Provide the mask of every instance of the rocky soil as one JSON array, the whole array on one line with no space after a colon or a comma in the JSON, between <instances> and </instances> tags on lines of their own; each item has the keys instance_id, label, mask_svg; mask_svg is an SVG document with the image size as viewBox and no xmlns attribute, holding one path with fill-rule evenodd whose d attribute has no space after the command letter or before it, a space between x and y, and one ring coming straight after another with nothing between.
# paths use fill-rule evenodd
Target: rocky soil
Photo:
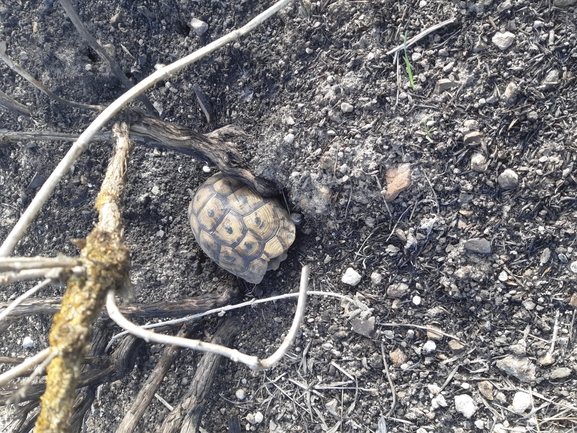
<instances>
[{"instance_id":1,"label":"rocky soil","mask_svg":"<svg viewBox=\"0 0 577 433\"><path fill-rule=\"evenodd\" d=\"M323 1L294 3L253 32L149 90L146 94L163 119L206 133L230 123L240 126L247 134L241 143L246 167L280 187L290 211L303 214L303 224L285 262L255 287L231 278L203 255L187 222L188 191L200 185L215 168L176 152L137 145L130 162L125 214L127 242L131 250L135 302L172 301L220 289L224 282L241 285L244 301L297 291L302 265L311 265L311 289L355 298L355 304L330 296L311 296L296 344L277 367L259 374L240 364L224 361L206 403L202 426L207 433L227 431L228 419L238 419L244 432L572 432L577 422L577 374L575 332L577 261L577 3L573 0L533 1ZM263 2L93 0L76 4L81 19L134 82L244 24L270 4ZM63 99L107 105L126 90L103 60L83 41L56 1L10 1L0 3L0 38L8 56ZM95 223L94 201L110 154L111 143L98 141L83 153L13 252L18 256L78 254L70 239L85 237ZM23 140L0 143L0 240L5 238L48 175L70 146L69 142ZM82 132L95 113L56 103L0 63L0 91L29 108L30 116L0 110L0 130ZM84 423L86 432L113 432L162 353L162 346L142 345L130 375L101 387ZM263 358L279 347L292 321L295 301L288 299L236 311L243 325L232 346ZM30 356L46 346L51 316L33 315L16 320L0 336L0 356ZM184 351L173 365L157 394L174 406L186 391L201 356ZM155 432L170 410L155 398L136 431ZM209 124L192 89L196 84L206 95L215 114ZM30 287L33 283L1 287L0 302L8 302ZM204 320L198 337L209 341L219 318ZM0 408L0 430L8 426L15 408ZM46 287L37 298L62 296L63 287ZM440 27L410 45L411 38L442 22Z\"/></svg>"}]
</instances>

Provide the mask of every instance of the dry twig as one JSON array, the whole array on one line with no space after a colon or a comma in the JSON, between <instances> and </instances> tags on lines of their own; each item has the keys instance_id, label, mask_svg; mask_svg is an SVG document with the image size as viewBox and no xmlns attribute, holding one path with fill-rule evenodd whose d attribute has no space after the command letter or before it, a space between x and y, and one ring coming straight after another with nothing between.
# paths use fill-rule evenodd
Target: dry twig
<instances>
[{"instance_id":1,"label":"dry twig","mask_svg":"<svg viewBox=\"0 0 577 433\"><path fill-rule=\"evenodd\" d=\"M123 228L120 210L121 195L128 156L131 149L127 124L114 129L118 137L114 154L109 164L105 178L95 206L99 212L99 220L95 228L88 236L80 257L86 268L86 277L71 277L68 281L67 289L63 299L61 311L55 315L49 339L51 350L59 355L48 365L46 381L46 390L41 399L41 411L35 426L36 433L62 433L68 431L75 395L75 389L80 378L82 361L92 334L93 325L103 307L107 291L123 290L128 281L129 252L123 241Z\"/></svg>"},{"instance_id":2,"label":"dry twig","mask_svg":"<svg viewBox=\"0 0 577 433\"><path fill-rule=\"evenodd\" d=\"M106 305L110 318L133 335L141 338L148 342L153 342L163 344L177 345L185 348L222 355L236 362L241 362L254 370L261 371L272 367L283 357L294 340L303 317L306 304L309 274L310 271L308 266L304 266L301 273L300 287L298 301L292 325L283 342L279 348L268 358L261 360L254 356L247 355L237 350L211 343L154 333L143 328L127 320L120 312L115 302L113 289L107 295Z\"/></svg>"}]
</instances>

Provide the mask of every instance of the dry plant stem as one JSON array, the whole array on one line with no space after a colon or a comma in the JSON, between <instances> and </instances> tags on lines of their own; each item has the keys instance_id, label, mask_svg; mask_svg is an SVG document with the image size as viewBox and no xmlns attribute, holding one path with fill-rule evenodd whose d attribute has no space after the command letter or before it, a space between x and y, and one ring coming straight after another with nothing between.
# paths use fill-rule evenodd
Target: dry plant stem
<instances>
[{"instance_id":1,"label":"dry plant stem","mask_svg":"<svg viewBox=\"0 0 577 433\"><path fill-rule=\"evenodd\" d=\"M12 111L17 114L22 114L30 116L30 111L28 107L18 102L11 98L6 94L0 90L0 107L3 107L8 110Z\"/></svg>"},{"instance_id":2,"label":"dry plant stem","mask_svg":"<svg viewBox=\"0 0 577 433\"><path fill-rule=\"evenodd\" d=\"M165 348L161 358L133 401L131 406L126 413L122 421L115 432L119 433L131 433L135 430L138 423L141 419L171 366L180 353L181 347L173 345ZM186 338L192 331L184 325L176 336Z\"/></svg>"},{"instance_id":3,"label":"dry plant stem","mask_svg":"<svg viewBox=\"0 0 577 433\"><path fill-rule=\"evenodd\" d=\"M173 302L168 302L164 301L147 304L132 304L119 306L122 314L128 317L137 317L142 319L146 319L162 317L181 317L186 314L194 314L203 312L228 305L236 299L238 294L236 290L231 288L220 294L207 294L194 298L186 298ZM62 299L61 297L50 298L34 299L25 300L11 312L10 317L20 317L35 314L54 314L59 311ZM0 303L0 308L7 308L12 303Z\"/></svg>"},{"instance_id":4,"label":"dry plant stem","mask_svg":"<svg viewBox=\"0 0 577 433\"><path fill-rule=\"evenodd\" d=\"M65 278L67 274L84 275L84 268L80 266L72 268L52 268L36 269L24 270L16 272L12 272L0 273L0 285L8 284L9 283L19 281L31 280L43 278L53 279L57 280Z\"/></svg>"},{"instance_id":5,"label":"dry plant stem","mask_svg":"<svg viewBox=\"0 0 577 433\"><path fill-rule=\"evenodd\" d=\"M133 335L143 339L148 342L177 345L182 347L205 352L209 352L224 356L236 362L240 362L257 371L261 371L270 368L284 356L296 334L303 316L306 303L307 289L308 287L309 267L305 266L302 270L298 302L292 326L280 347L267 359L261 360L254 356L247 355L236 350L211 343L204 342L197 340L187 339L155 333L147 330L127 320L120 312L115 302L114 295L112 291L108 293L106 304L109 316L113 320L121 327L128 331Z\"/></svg>"},{"instance_id":6,"label":"dry plant stem","mask_svg":"<svg viewBox=\"0 0 577 433\"><path fill-rule=\"evenodd\" d=\"M4 320L19 304L42 288L49 284L53 280L49 279L46 279L33 287L20 296L16 298L13 302L11 302L9 306L0 312L0 321Z\"/></svg>"},{"instance_id":7,"label":"dry plant stem","mask_svg":"<svg viewBox=\"0 0 577 433\"><path fill-rule=\"evenodd\" d=\"M77 258L66 257L62 255L54 258L42 257L24 257L4 258L0 258L0 272L11 271L17 271L29 269L35 269L59 267L73 267L81 265L81 261Z\"/></svg>"},{"instance_id":8,"label":"dry plant stem","mask_svg":"<svg viewBox=\"0 0 577 433\"><path fill-rule=\"evenodd\" d=\"M79 134L47 131L11 131L4 129L0 129L0 144L4 144L14 142L30 140L47 141L68 141L73 142L79 138ZM93 138L94 141L107 141L111 139L111 134L107 132L99 134L95 134Z\"/></svg>"},{"instance_id":9,"label":"dry plant stem","mask_svg":"<svg viewBox=\"0 0 577 433\"><path fill-rule=\"evenodd\" d=\"M99 105L94 105L84 104L66 100L60 97L49 90L40 82L29 74L17 64L16 64L4 53L0 49L0 59L4 61L8 67L46 95L60 103L73 107L97 111L101 111L104 107Z\"/></svg>"},{"instance_id":10,"label":"dry plant stem","mask_svg":"<svg viewBox=\"0 0 577 433\"><path fill-rule=\"evenodd\" d=\"M132 82L127 78L119 64L106 51L87 30L69 0L59 0L61 5L72 22L78 31L90 46L93 49L98 53L101 58L108 62L114 75L119 79L126 88L132 88L133 86ZM139 98L144 104L147 110L151 114L156 113L156 111L148 99L143 94Z\"/></svg>"},{"instance_id":11,"label":"dry plant stem","mask_svg":"<svg viewBox=\"0 0 577 433\"><path fill-rule=\"evenodd\" d=\"M299 297L301 293L297 292L295 293L290 293L267 298L250 300L239 304L229 305L208 310L195 314L177 319L166 321L156 323L142 326L143 329L153 329L161 327L171 326L184 323L210 315L219 314L237 309L280 300ZM308 291L307 295L334 297L339 298L354 304L356 302L351 298L341 294L332 292ZM130 332L126 331L115 335L111 338L111 342L118 338L128 334Z\"/></svg>"},{"instance_id":12,"label":"dry plant stem","mask_svg":"<svg viewBox=\"0 0 577 433\"><path fill-rule=\"evenodd\" d=\"M94 322L100 314L108 291L122 290L128 280L129 252L123 241L123 229L120 208L120 198L122 191L128 156L131 148L127 125L123 124L114 131L118 138L112 158L95 205L99 213L99 220L95 228L88 236L80 257L86 268L86 277L71 277L68 281L67 289L63 299L61 311L55 315L49 338L50 348L59 354L50 364L47 370L46 390L41 399L41 411L35 426L35 433L63 433L68 431L72 409L76 394L75 389L81 374L81 365L91 337Z\"/></svg>"},{"instance_id":13,"label":"dry plant stem","mask_svg":"<svg viewBox=\"0 0 577 433\"><path fill-rule=\"evenodd\" d=\"M209 392L219 366L223 358L221 356L211 353L205 353L200 361L198 365L190 386L183 398L163 421L162 426L158 429L158 433L187 433L198 432L202 414L204 400ZM240 328L240 324L238 320L233 318L227 318L214 335L212 339L212 344L225 345L229 346Z\"/></svg>"},{"instance_id":14,"label":"dry plant stem","mask_svg":"<svg viewBox=\"0 0 577 433\"><path fill-rule=\"evenodd\" d=\"M0 258L9 256L26 229L35 217L60 181L80 155L86 148L93 137L110 119L128 103L159 81L163 80L221 47L252 31L253 29L290 3L293 0L282 0L256 17L244 26L220 38L197 51L157 71L129 90L111 104L91 123L74 144L46 181L10 233L0 248Z\"/></svg>"},{"instance_id":15,"label":"dry plant stem","mask_svg":"<svg viewBox=\"0 0 577 433\"><path fill-rule=\"evenodd\" d=\"M50 354L50 348L46 348L37 354L27 359L23 362L14 368L0 375L0 386L3 386L13 379L20 376L26 372L33 367L43 362Z\"/></svg>"},{"instance_id":16,"label":"dry plant stem","mask_svg":"<svg viewBox=\"0 0 577 433\"><path fill-rule=\"evenodd\" d=\"M454 17L444 21L438 24L434 25L427 29L423 31L414 37L402 44L388 51L386 54L389 55L396 53L398 51L405 49L409 47L420 40L429 34L447 25L451 24L455 21Z\"/></svg>"}]
</instances>

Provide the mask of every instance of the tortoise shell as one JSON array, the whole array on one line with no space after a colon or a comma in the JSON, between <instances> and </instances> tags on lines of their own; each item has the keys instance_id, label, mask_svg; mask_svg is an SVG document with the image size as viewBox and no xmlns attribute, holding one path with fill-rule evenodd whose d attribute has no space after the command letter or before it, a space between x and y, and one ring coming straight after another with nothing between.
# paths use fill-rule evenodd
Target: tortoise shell
<instances>
[{"instance_id":1,"label":"tortoise shell","mask_svg":"<svg viewBox=\"0 0 577 433\"><path fill-rule=\"evenodd\" d=\"M262 197L254 190L239 180L217 173L208 179L197 191L190 203L188 211L189 220L195 237L204 252L220 266L226 270L250 283L259 284L269 269L277 269L280 262L286 258L286 252L295 239L295 226L288 214L275 199Z\"/></svg>"}]
</instances>

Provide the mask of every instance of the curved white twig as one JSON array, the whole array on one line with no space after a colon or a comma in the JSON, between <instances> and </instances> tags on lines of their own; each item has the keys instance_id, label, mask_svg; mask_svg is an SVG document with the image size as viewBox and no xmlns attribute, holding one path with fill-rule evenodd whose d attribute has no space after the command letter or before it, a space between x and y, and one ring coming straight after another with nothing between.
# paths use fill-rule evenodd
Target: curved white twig
<instances>
[{"instance_id":1,"label":"curved white twig","mask_svg":"<svg viewBox=\"0 0 577 433\"><path fill-rule=\"evenodd\" d=\"M299 295L295 316L290 330L279 348L269 358L262 360L255 356L247 355L234 349L211 343L204 342L197 340L189 339L161 334L146 330L128 320L122 315L115 302L115 293L110 291L107 296L106 306L110 318L121 327L127 330L133 335L143 339L148 342L173 345L196 350L218 354L226 357L236 362L241 362L254 370L261 371L269 368L276 364L285 354L292 343L301 324L305 309L309 275L310 270L308 265L302 268Z\"/></svg>"}]
</instances>

